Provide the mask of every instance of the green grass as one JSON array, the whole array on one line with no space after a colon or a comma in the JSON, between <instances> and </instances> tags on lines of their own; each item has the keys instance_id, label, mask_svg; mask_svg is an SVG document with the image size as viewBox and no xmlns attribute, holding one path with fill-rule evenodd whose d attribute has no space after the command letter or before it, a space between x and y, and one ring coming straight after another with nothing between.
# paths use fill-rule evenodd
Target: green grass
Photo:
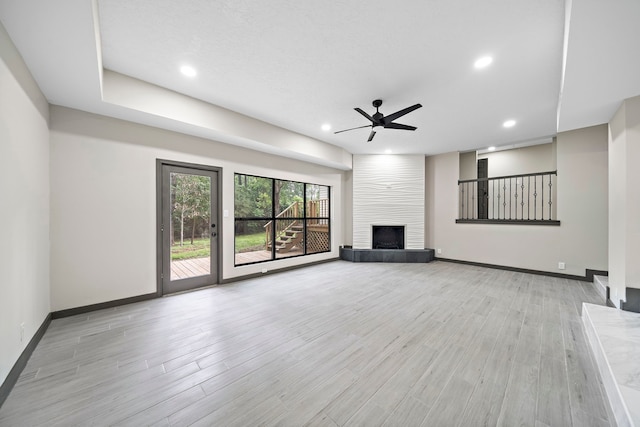
<instances>
[{"instance_id":1,"label":"green grass","mask_svg":"<svg viewBox=\"0 0 640 427\"><path fill-rule=\"evenodd\" d=\"M205 257L210 256L210 246L209 239L194 239L194 244L190 244L190 239L185 239L182 246L180 246L179 241L174 244L171 249L171 260L173 261Z\"/></svg>"},{"instance_id":2,"label":"green grass","mask_svg":"<svg viewBox=\"0 0 640 427\"><path fill-rule=\"evenodd\" d=\"M236 252L249 252L253 251L264 250L265 246L265 233L263 232L253 234L249 235L240 235L235 237L235 248Z\"/></svg>"},{"instance_id":3,"label":"green grass","mask_svg":"<svg viewBox=\"0 0 640 427\"><path fill-rule=\"evenodd\" d=\"M174 261L197 258L206 257L210 256L209 239L194 239L194 244L190 244L190 239L185 239L181 247L178 240L171 248L171 260ZM235 243L236 252L248 252L262 250L265 248L265 233L261 232L255 234L240 236L236 236Z\"/></svg>"}]
</instances>

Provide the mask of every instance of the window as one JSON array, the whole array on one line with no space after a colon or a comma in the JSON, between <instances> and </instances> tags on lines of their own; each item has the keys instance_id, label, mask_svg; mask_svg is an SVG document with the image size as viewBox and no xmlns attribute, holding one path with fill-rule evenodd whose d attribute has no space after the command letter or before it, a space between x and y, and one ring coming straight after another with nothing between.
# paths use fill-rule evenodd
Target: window
<instances>
[{"instance_id":1,"label":"window","mask_svg":"<svg viewBox=\"0 0 640 427\"><path fill-rule=\"evenodd\" d=\"M235 174L235 266L330 251L330 188L326 186L240 174Z\"/></svg>"}]
</instances>

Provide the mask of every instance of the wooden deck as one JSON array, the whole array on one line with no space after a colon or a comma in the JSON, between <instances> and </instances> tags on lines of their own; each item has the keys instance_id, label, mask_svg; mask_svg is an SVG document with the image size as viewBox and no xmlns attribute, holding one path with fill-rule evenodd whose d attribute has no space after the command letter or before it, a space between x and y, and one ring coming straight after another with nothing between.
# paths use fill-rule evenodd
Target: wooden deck
<instances>
[{"instance_id":1,"label":"wooden deck","mask_svg":"<svg viewBox=\"0 0 640 427\"><path fill-rule=\"evenodd\" d=\"M178 280L210 274L210 266L209 257L204 257L171 262L171 280ZM271 260L271 252L265 250L248 252L235 254L235 264L239 265ZM288 252L277 254L277 259L285 258L300 255L303 253L301 249L296 248Z\"/></svg>"},{"instance_id":2,"label":"wooden deck","mask_svg":"<svg viewBox=\"0 0 640 427\"><path fill-rule=\"evenodd\" d=\"M210 274L210 257L204 257L202 258L197 258L178 261L173 261L171 264L171 280L176 280L206 275Z\"/></svg>"},{"instance_id":3,"label":"wooden deck","mask_svg":"<svg viewBox=\"0 0 640 427\"><path fill-rule=\"evenodd\" d=\"M235 254L235 265L239 265L258 262L271 260L271 252L266 250L262 250L260 251L256 251L239 253ZM297 247L288 252L282 253L278 253L276 256L277 259L280 259L304 254L303 253L302 249L297 248Z\"/></svg>"}]
</instances>

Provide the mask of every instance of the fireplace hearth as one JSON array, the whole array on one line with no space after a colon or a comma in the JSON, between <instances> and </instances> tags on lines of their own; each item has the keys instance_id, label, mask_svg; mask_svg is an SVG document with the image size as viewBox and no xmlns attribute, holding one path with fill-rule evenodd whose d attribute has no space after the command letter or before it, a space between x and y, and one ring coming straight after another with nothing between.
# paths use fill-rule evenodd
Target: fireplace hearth
<instances>
[{"instance_id":1,"label":"fireplace hearth","mask_svg":"<svg viewBox=\"0 0 640 427\"><path fill-rule=\"evenodd\" d=\"M405 249L405 226L380 226L372 225L372 249Z\"/></svg>"}]
</instances>

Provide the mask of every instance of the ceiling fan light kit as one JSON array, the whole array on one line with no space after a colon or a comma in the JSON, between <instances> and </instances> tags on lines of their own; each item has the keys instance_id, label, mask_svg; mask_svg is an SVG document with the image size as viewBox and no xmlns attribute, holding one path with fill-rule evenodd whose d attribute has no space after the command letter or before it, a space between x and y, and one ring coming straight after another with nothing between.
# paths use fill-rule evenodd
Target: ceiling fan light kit
<instances>
[{"instance_id":1,"label":"ceiling fan light kit","mask_svg":"<svg viewBox=\"0 0 640 427\"><path fill-rule=\"evenodd\" d=\"M394 129L415 131L417 128L413 126L403 124L395 123L393 121L417 109L422 107L422 105L418 104L405 108L387 116L385 116L379 112L379 108L384 101L377 99L372 102L372 106L376 108L376 112L372 116L367 113L358 107L353 108L359 113L369 120L372 124L333 132L336 134L357 129L371 127L372 129L368 138L367 142L371 142L376 133L376 128Z\"/></svg>"}]
</instances>

